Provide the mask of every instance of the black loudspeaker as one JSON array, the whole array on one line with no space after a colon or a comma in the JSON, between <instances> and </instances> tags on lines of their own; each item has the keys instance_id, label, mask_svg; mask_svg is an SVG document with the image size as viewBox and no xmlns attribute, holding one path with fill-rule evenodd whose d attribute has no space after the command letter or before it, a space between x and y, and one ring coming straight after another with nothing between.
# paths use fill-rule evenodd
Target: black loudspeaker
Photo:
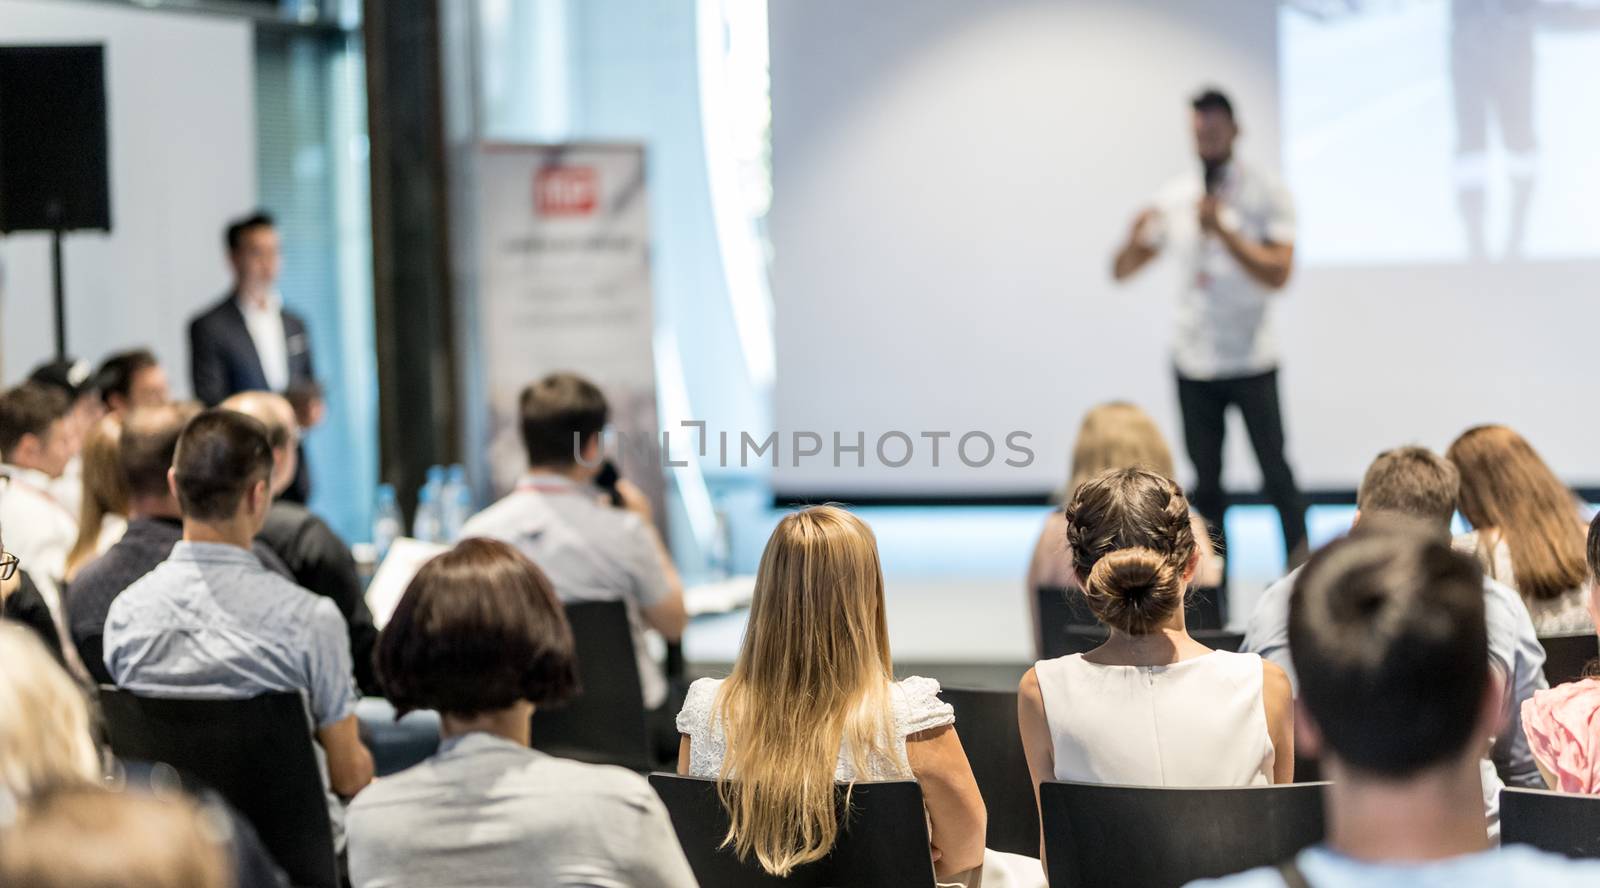
<instances>
[{"instance_id":1,"label":"black loudspeaker","mask_svg":"<svg viewBox=\"0 0 1600 888\"><path fill-rule=\"evenodd\" d=\"M108 170L107 114L103 45L47 46L0 46L0 232L27 231L111 230Z\"/></svg>"}]
</instances>

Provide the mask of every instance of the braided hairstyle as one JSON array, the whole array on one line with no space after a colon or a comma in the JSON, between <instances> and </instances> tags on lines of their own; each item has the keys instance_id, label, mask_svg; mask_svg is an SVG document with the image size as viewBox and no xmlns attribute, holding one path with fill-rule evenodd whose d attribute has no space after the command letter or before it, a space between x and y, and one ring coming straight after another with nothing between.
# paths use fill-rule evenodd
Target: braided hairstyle
<instances>
[{"instance_id":1,"label":"braided hairstyle","mask_svg":"<svg viewBox=\"0 0 1600 888\"><path fill-rule=\"evenodd\" d=\"M1131 635L1148 634L1183 606L1186 590L1184 572L1197 551L1187 501L1176 483L1161 475L1135 467L1105 472L1079 486L1065 510L1068 546L1089 607L1104 624Z\"/></svg>"}]
</instances>

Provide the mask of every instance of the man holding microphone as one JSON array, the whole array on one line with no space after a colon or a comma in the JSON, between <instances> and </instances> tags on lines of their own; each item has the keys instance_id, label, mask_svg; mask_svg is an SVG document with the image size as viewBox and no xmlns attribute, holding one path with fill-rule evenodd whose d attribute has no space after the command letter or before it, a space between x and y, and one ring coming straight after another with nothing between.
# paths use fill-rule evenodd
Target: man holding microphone
<instances>
[{"instance_id":1,"label":"man holding microphone","mask_svg":"<svg viewBox=\"0 0 1600 888\"><path fill-rule=\"evenodd\" d=\"M1269 318L1278 293L1288 280L1293 266L1295 215L1290 195L1272 175L1237 160L1232 149L1239 132L1229 98L1210 88L1191 100L1198 167L1163 187L1152 204L1140 212L1113 263L1113 277L1119 282L1133 275L1168 247L1179 254L1184 265L1173 353L1186 446L1197 475L1192 505L1211 522L1221 542L1226 498L1222 484L1225 417L1229 405L1240 408L1261 470L1268 498L1279 512L1290 566L1305 559L1305 504L1287 460L1278 391L1278 356Z\"/></svg>"}]
</instances>

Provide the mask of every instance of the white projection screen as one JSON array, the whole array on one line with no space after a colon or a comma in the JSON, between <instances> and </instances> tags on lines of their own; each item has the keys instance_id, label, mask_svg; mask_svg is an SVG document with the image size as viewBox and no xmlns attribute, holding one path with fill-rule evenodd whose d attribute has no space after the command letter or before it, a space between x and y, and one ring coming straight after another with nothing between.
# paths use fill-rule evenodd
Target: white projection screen
<instances>
[{"instance_id":1,"label":"white projection screen","mask_svg":"<svg viewBox=\"0 0 1600 888\"><path fill-rule=\"evenodd\" d=\"M1109 280L1110 259L1132 216L1166 180L1196 163L1187 131L1187 97L1208 84L1231 93L1243 131L1239 156L1280 172L1298 202L1297 269L1277 314L1289 452L1305 489L1352 491L1373 454L1406 442L1442 448L1470 424L1503 421L1523 431L1570 484L1600 482L1600 419L1587 359L1600 332L1600 123L1589 94L1600 75L1600 5L1530 0L1412 0L1275 3L1264 0L771 0L774 282L777 340L775 416L780 453L773 483L780 496L986 497L1040 494L1060 486L1078 421L1092 404L1122 398L1145 406L1168 434L1187 480L1169 353L1178 270L1168 257L1123 287ZM1260 477L1237 419L1229 438L1228 485L1254 491ZM952 450L957 439L976 432L996 443L987 465L967 467ZM1025 431L1031 464L1009 447L1005 436ZM966 454L981 464L987 448L975 436Z\"/></svg>"}]
</instances>

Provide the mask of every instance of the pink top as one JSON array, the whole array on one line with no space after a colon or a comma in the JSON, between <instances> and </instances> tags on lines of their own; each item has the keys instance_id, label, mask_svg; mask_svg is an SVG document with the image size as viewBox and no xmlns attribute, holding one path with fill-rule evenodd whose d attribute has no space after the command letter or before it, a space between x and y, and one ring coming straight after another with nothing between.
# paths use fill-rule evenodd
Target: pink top
<instances>
[{"instance_id":1,"label":"pink top","mask_svg":"<svg viewBox=\"0 0 1600 888\"><path fill-rule=\"evenodd\" d=\"M1600 794L1600 677L1567 683L1538 692L1522 703L1522 721L1532 753L1538 762L1557 782L1552 788L1567 793Z\"/></svg>"}]
</instances>

